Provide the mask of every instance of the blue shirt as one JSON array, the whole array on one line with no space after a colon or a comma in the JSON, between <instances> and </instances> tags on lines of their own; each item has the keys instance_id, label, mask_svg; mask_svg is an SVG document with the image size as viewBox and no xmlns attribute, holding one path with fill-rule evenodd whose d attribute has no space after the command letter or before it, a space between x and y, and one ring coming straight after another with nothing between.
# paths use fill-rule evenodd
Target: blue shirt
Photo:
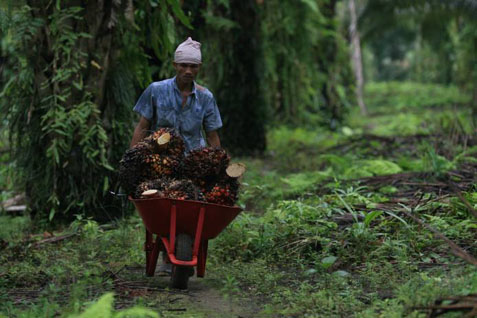
<instances>
[{"instance_id":1,"label":"blue shirt","mask_svg":"<svg viewBox=\"0 0 477 318\"><path fill-rule=\"evenodd\" d=\"M161 127L166 127L175 128L180 134L183 137L187 151L206 146L205 140L202 132L202 128L207 132L216 130L222 127L222 120L215 100L212 93L208 89L198 85L194 82L191 94L187 98L187 104L182 108L182 96L176 82L176 77L153 83L142 93L133 110L151 122L151 129L156 130Z\"/></svg>"}]
</instances>

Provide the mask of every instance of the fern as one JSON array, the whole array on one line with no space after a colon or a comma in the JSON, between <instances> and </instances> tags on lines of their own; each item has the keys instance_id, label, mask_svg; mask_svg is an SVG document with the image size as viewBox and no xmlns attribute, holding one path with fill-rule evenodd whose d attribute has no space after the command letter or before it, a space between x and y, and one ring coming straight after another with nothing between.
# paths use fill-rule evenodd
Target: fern
<instances>
[{"instance_id":1,"label":"fern","mask_svg":"<svg viewBox=\"0 0 477 318\"><path fill-rule=\"evenodd\" d=\"M328 172L307 172L288 175L284 178L281 179L287 186L285 193L295 194L302 193L306 191L310 191L314 187L321 181L322 181L330 176L329 170Z\"/></svg>"},{"instance_id":2,"label":"fern","mask_svg":"<svg viewBox=\"0 0 477 318\"><path fill-rule=\"evenodd\" d=\"M107 293L99 298L96 302L92 304L82 313L78 315L71 315L67 318L89 318L93 317L98 318L159 318L159 314L151 310L147 309L137 306L127 309L115 312L113 307L114 297L113 293Z\"/></svg>"},{"instance_id":3,"label":"fern","mask_svg":"<svg viewBox=\"0 0 477 318\"><path fill-rule=\"evenodd\" d=\"M348 178L357 178L374 176L378 175L382 175L393 174L401 172L403 170L395 163L387 160L379 159L373 160L362 160L358 161L350 168L345 171L344 176Z\"/></svg>"}]
</instances>

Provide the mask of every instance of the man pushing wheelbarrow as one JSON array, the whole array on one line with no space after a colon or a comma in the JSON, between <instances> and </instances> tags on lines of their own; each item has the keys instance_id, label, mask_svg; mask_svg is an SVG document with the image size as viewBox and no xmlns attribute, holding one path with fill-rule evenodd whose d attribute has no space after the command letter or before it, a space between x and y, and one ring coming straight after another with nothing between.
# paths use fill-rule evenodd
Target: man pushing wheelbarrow
<instances>
[{"instance_id":1,"label":"man pushing wheelbarrow","mask_svg":"<svg viewBox=\"0 0 477 318\"><path fill-rule=\"evenodd\" d=\"M212 92L194 82L201 65L200 43L189 38L176 49L173 65L176 71L175 77L150 84L140 97L133 110L141 116L132 137L131 146L121 161L120 178L143 220L146 230L146 275L153 276L155 271L159 252L163 255L159 271L171 273L171 287L185 289L196 267L198 277L204 277L208 240L217 236L240 212L240 208L233 206L237 198L239 184L237 179L244 173L244 166L239 164L229 164L230 158L224 150L220 148L220 140L217 131L222 125L220 114ZM205 139L201 130L205 131Z\"/></svg>"},{"instance_id":2,"label":"man pushing wheelbarrow","mask_svg":"<svg viewBox=\"0 0 477 318\"><path fill-rule=\"evenodd\" d=\"M149 131L164 127L175 128L183 138L187 151L207 146L201 131L203 127L206 134L207 144L211 147L220 147L220 141L217 130L222 127L222 120L213 94L206 88L194 83L201 66L201 58L200 43L189 38L178 46L175 52L173 65L177 74L172 78L150 84L142 94L133 109L141 116L132 137L131 146L144 139Z\"/></svg>"}]
</instances>

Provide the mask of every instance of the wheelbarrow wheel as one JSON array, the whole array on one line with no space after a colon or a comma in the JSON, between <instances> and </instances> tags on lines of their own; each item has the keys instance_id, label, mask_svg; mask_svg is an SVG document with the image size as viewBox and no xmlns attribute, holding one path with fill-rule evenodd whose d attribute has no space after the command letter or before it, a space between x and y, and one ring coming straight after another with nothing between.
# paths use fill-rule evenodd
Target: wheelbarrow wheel
<instances>
[{"instance_id":1,"label":"wheelbarrow wheel","mask_svg":"<svg viewBox=\"0 0 477 318\"><path fill-rule=\"evenodd\" d=\"M172 288L181 289L187 289L188 285L188 281L192 270L193 273L193 268L188 266L180 266L174 265L172 271L171 280L170 284ZM188 261L192 260L192 239L189 235L185 234L180 234L176 236L176 259L184 261Z\"/></svg>"}]
</instances>

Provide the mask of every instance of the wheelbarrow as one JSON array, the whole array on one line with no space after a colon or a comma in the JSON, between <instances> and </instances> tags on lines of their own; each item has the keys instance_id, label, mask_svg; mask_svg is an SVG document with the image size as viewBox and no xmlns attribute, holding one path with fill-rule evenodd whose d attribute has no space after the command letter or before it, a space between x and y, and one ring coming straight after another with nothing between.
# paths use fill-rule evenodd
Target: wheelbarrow
<instances>
[{"instance_id":1,"label":"wheelbarrow","mask_svg":"<svg viewBox=\"0 0 477 318\"><path fill-rule=\"evenodd\" d=\"M166 261L172 264L171 280L170 284L172 288L187 289L189 278L195 266L197 277L204 277L205 273L208 244L209 240L215 238L242 210L238 207L233 207L196 201L161 198L133 199L129 198L134 204L144 223L146 230L146 239L144 248L146 253L146 276L154 276L160 250L167 254Z\"/></svg>"}]
</instances>

